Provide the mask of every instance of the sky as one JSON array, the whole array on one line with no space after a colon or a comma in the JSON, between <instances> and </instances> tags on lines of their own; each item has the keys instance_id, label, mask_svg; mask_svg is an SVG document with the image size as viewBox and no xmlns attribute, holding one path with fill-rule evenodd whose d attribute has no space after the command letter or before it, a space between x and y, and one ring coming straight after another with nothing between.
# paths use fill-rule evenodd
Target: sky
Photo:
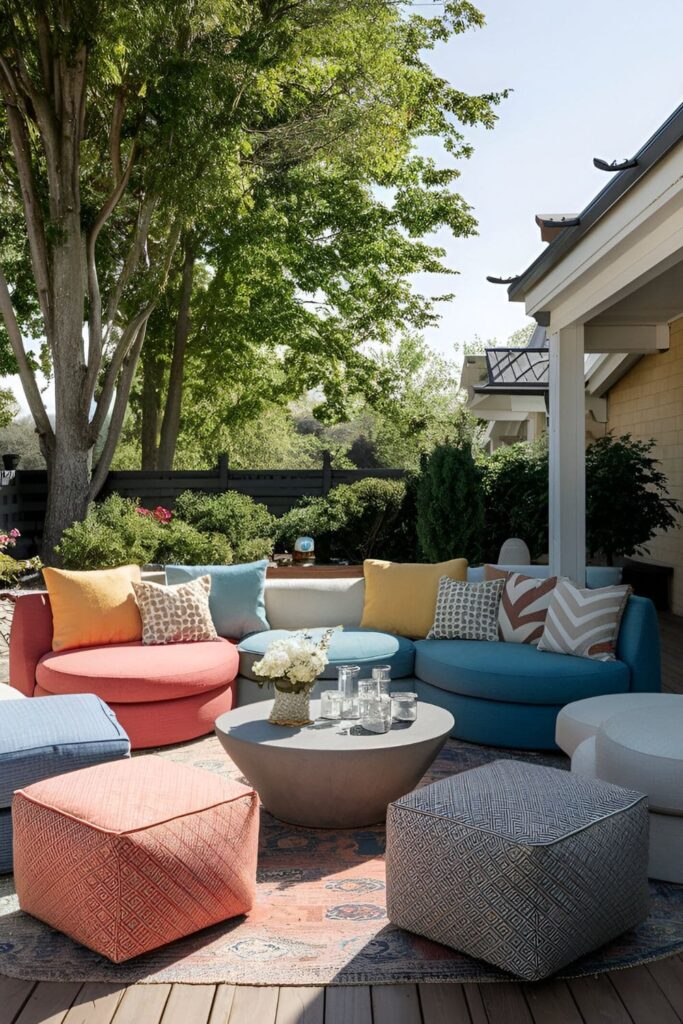
<instances>
[{"instance_id":1,"label":"sky","mask_svg":"<svg viewBox=\"0 0 683 1024\"><path fill-rule=\"evenodd\" d=\"M453 302L440 306L441 322L425 334L431 346L448 357L476 338L504 342L512 332L528 323L522 303L508 303L506 287L487 284L486 275L508 277L522 272L544 247L534 218L537 213L579 213L610 178L592 166L594 155L610 161L633 155L683 99L682 60L683 0L521 0L480 0L487 25L457 37L427 55L434 69L456 87L475 94L510 88L514 90L498 109L499 119L493 130L465 129L465 135L475 146L473 157L458 164L462 174L455 187L472 206L479 223L479 236L455 240L447 230L430 237L446 250L445 262L460 276L418 276L414 283L425 294L457 293ZM27 407L17 379L11 380L24 411ZM416 1L416 10L429 15L432 4ZM421 149L438 156L437 146L426 142ZM53 401L51 387L44 397L51 408Z\"/></svg>"},{"instance_id":2,"label":"sky","mask_svg":"<svg viewBox=\"0 0 683 1024\"><path fill-rule=\"evenodd\" d=\"M460 162L461 176L456 187L473 208L479 223L479 236L455 240L446 230L431 237L446 249L448 266L459 271L459 277L417 278L417 286L427 294L458 293L452 303L442 305L440 324L426 333L431 346L452 357L454 347L477 337L504 342L513 331L527 323L523 303L508 303L506 287L486 283L487 274L508 278L523 271L544 248L534 217L538 213L579 213L610 178L592 166L594 156L610 161L632 156L683 100L681 45L683 38L683 2L679 0L650 0L645 4L631 0L480 0L487 26L462 34L429 55L430 64L456 87L475 94L509 88L515 90L498 108L499 121L493 130L465 130L476 151L468 161Z\"/></svg>"}]
</instances>

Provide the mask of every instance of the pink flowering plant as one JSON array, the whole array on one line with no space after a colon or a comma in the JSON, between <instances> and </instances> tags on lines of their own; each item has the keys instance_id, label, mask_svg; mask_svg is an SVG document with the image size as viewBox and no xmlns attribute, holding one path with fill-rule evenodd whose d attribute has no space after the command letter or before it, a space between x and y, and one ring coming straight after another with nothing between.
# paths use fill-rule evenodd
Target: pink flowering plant
<instances>
[{"instance_id":1,"label":"pink flowering plant","mask_svg":"<svg viewBox=\"0 0 683 1024\"><path fill-rule=\"evenodd\" d=\"M0 551L4 551L8 548L14 547L16 545L16 541L21 535L20 531L14 527L6 534L0 534Z\"/></svg>"},{"instance_id":2,"label":"pink flowering plant","mask_svg":"<svg viewBox=\"0 0 683 1024\"><path fill-rule=\"evenodd\" d=\"M168 525L173 518L173 513L168 509L160 505L151 510L141 506L136 507L136 511L139 515L152 518L162 525Z\"/></svg>"},{"instance_id":3,"label":"pink flowering plant","mask_svg":"<svg viewBox=\"0 0 683 1024\"><path fill-rule=\"evenodd\" d=\"M9 532L0 534L0 585L10 586L14 585L27 573L39 570L42 566L41 560L37 557L26 559L16 559L6 553L9 548L15 547L17 540L22 535L18 529L12 528Z\"/></svg>"}]
</instances>

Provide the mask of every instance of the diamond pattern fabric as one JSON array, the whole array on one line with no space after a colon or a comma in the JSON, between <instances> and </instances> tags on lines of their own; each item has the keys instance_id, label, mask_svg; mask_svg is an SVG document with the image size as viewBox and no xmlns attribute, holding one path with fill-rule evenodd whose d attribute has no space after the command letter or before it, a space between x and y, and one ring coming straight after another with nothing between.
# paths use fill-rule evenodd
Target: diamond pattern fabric
<instances>
[{"instance_id":1,"label":"diamond pattern fabric","mask_svg":"<svg viewBox=\"0 0 683 1024\"><path fill-rule=\"evenodd\" d=\"M641 922L648 914L647 866L648 822L646 798L641 794L557 770L507 761L498 761L423 788L391 804L387 819L387 908L392 923L486 961L531 981L541 979Z\"/></svg>"},{"instance_id":2,"label":"diamond pattern fabric","mask_svg":"<svg viewBox=\"0 0 683 1024\"><path fill-rule=\"evenodd\" d=\"M13 809L15 836L15 879L20 908L115 962L124 961L220 921L248 912L254 899L258 832L258 798L253 790L205 771L152 756L82 770L30 786L16 794Z\"/></svg>"}]
</instances>

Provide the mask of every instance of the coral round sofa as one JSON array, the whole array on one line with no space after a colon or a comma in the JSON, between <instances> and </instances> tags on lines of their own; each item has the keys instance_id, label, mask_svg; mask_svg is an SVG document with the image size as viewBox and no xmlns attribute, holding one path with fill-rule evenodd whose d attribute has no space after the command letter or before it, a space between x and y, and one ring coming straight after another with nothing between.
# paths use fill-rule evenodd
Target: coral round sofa
<instances>
[{"instance_id":1,"label":"coral round sofa","mask_svg":"<svg viewBox=\"0 0 683 1024\"><path fill-rule=\"evenodd\" d=\"M201 642L144 647L141 642L90 647L57 652L52 651L52 616L48 594L27 592L16 599L10 642L10 685L27 696L81 693L94 693L107 703L130 738L133 750L182 742L212 732L216 716L233 708L239 655L234 644L224 639Z\"/></svg>"}]
</instances>

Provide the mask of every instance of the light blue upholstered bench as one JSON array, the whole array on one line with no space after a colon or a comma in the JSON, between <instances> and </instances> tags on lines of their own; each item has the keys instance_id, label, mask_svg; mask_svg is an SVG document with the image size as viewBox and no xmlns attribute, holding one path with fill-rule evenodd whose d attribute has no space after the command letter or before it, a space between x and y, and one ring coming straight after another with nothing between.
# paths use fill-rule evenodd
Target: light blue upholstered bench
<instances>
[{"instance_id":1,"label":"light blue upholstered bench","mask_svg":"<svg viewBox=\"0 0 683 1024\"><path fill-rule=\"evenodd\" d=\"M130 742L111 709L95 695L80 694L44 697L30 700L3 700L0 718L0 873L10 872L12 868L12 830L11 807L13 792L40 780L89 766L130 756Z\"/></svg>"}]
</instances>

